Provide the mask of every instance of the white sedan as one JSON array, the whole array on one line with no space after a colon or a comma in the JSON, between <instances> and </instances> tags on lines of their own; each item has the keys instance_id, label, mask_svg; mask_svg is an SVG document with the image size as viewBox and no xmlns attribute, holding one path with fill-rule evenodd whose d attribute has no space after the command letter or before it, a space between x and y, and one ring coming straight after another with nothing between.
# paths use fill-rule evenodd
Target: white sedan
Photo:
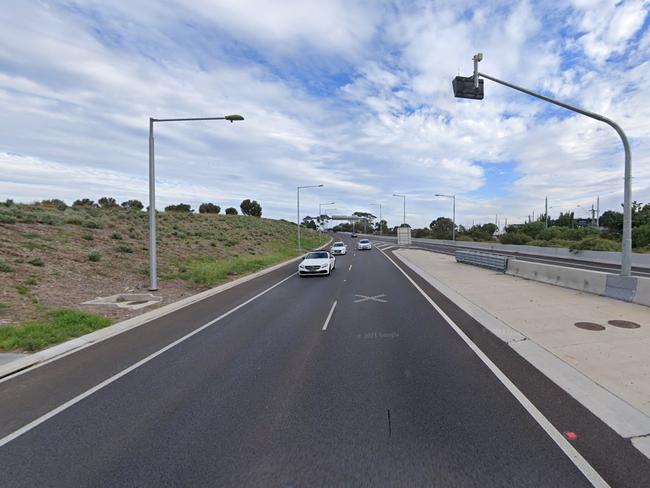
<instances>
[{"instance_id":1,"label":"white sedan","mask_svg":"<svg viewBox=\"0 0 650 488\"><path fill-rule=\"evenodd\" d=\"M371 250L372 246L370 241L367 239L362 239L358 241L357 249L360 250Z\"/></svg>"},{"instance_id":2,"label":"white sedan","mask_svg":"<svg viewBox=\"0 0 650 488\"><path fill-rule=\"evenodd\" d=\"M331 249L331 253L334 255L343 255L347 254L347 247L344 242L336 242L332 245Z\"/></svg>"},{"instance_id":3,"label":"white sedan","mask_svg":"<svg viewBox=\"0 0 650 488\"><path fill-rule=\"evenodd\" d=\"M314 251L306 254L303 259L298 268L299 276L314 275L325 275L329 276L335 268L336 258L327 251Z\"/></svg>"}]
</instances>

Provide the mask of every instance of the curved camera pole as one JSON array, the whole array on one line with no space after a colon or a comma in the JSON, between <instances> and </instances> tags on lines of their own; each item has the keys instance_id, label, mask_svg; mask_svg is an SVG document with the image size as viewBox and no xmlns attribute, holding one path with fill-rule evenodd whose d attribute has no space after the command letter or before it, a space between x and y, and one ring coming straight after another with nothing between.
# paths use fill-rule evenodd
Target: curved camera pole
<instances>
[{"instance_id":1,"label":"curved camera pole","mask_svg":"<svg viewBox=\"0 0 650 488\"><path fill-rule=\"evenodd\" d=\"M475 87L477 85L479 76L561 107L605 123L612 127L620 137L623 144L625 155L624 200L624 213L621 270L620 275L626 277L631 276L632 241L631 236L632 223L631 214L631 152L628 140L624 132L619 125L610 119L599 114L585 110L540 94L516 85L496 78L478 71L478 63L482 58L482 54L479 53L473 57L475 67L474 74Z\"/></svg>"}]
</instances>

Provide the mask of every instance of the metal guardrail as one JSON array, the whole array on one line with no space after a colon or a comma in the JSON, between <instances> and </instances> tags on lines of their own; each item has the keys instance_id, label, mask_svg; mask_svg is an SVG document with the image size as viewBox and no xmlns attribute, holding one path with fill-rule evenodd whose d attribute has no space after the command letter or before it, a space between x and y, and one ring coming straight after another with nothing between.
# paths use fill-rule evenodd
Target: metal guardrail
<instances>
[{"instance_id":1,"label":"metal guardrail","mask_svg":"<svg viewBox=\"0 0 650 488\"><path fill-rule=\"evenodd\" d=\"M460 250L456 250L455 253L456 261L462 263L470 264L499 271L506 272L508 261L508 256L483 252Z\"/></svg>"}]
</instances>

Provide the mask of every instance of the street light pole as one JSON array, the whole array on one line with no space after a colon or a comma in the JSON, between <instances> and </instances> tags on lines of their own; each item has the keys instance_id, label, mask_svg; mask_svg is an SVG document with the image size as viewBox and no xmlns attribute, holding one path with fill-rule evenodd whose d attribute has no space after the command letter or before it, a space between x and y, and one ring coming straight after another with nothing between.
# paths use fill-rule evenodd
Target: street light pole
<instances>
[{"instance_id":1,"label":"street light pole","mask_svg":"<svg viewBox=\"0 0 650 488\"><path fill-rule=\"evenodd\" d=\"M322 187L325 185L321 184L319 185L297 186L297 233L298 247L298 251L301 251L301 247L300 226L300 189L313 188Z\"/></svg>"},{"instance_id":2,"label":"street light pole","mask_svg":"<svg viewBox=\"0 0 650 488\"><path fill-rule=\"evenodd\" d=\"M406 224L406 220L405 216L406 214L405 209L406 195L393 193L393 196L400 197L404 198L403 199L403 224Z\"/></svg>"},{"instance_id":3,"label":"street light pole","mask_svg":"<svg viewBox=\"0 0 650 488\"><path fill-rule=\"evenodd\" d=\"M221 120L226 120L231 122L245 120L241 115L228 115L221 117L183 118L163 119L149 118L149 276L150 280L149 291L155 291L158 289L157 276L157 249L156 226L155 191L155 172L154 139L154 122L173 122L196 121Z\"/></svg>"},{"instance_id":4,"label":"street light pole","mask_svg":"<svg viewBox=\"0 0 650 488\"><path fill-rule=\"evenodd\" d=\"M631 232L632 228L631 203L631 184L632 162L630 146L626 135L620 126L615 122L608 118L596 113L585 110L540 94L516 85L485 74L478 71L478 63L484 56L480 53L474 56L474 86L478 87L478 77L480 76L500 84L548 102L607 124L615 130L619 136L623 145L625 158L624 181L624 214L622 246L621 271L621 276L627 277L631 276L632 245Z\"/></svg>"},{"instance_id":5,"label":"street light pole","mask_svg":"<svg viewBox=\"0 0 650 488\"><path fill-rule=\"evenodd\" d=\"M452 199L452 214L453 218L452 223L452 238L454 245L456 244L456 240L455 229L456 228L455 221L455 214L456 216L455 207L455 195L435 194L435 196L439 197L443 197Z\"/></svg>"}]
</instances>

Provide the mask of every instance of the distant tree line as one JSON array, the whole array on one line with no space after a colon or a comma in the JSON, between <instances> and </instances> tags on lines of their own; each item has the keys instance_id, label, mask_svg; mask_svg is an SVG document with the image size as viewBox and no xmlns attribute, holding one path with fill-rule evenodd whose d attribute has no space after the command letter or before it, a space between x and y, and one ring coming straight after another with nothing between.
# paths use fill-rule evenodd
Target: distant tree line
<instances>
[{"instance_id":1,"label":"distant tree line","mask_svg":"<svg viewBox=\"0 0 650 488\"><path fill-rule=\"evenodd\" d=\"M97 201L87 198L78 199L74 201L70 207L75 209L82 208L100 208L104 209L121 208L140 211L146 208L141 201L133 199L125 201L119 204L115 198L111 197L101 197ZM241 202L240 206L241 214L247 216L262 217L262 208L259 202L250 199L246 199ZM163 211L168 212L193 213L194 211L191 204L183 203L179 203L166 206ZM200 203L198 210L199 214L218 214L222 211L219 205L210 202ZM65 210L69 207L63 200L57 199L48 199L37 203L44 207L55 208L59 210ZM232 206L225 209L225 214L230 215L238 215L238 210ZM8 200L3 204L7 206L13 205L13 200Z\"/></svg>"}]
</instances>

